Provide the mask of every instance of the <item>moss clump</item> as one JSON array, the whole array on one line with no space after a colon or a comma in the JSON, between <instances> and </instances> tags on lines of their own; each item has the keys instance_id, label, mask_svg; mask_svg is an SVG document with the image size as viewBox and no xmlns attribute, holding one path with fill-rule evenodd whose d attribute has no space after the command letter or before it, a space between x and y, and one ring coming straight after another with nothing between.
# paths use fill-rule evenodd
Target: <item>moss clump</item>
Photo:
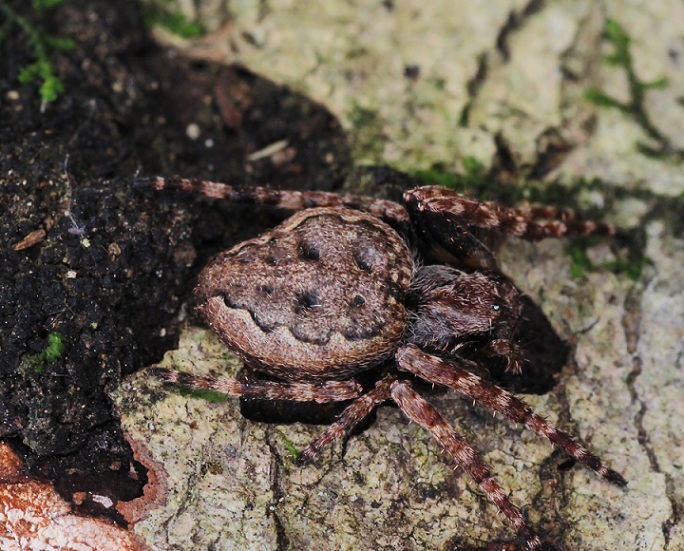
<instances>
[{"instance_id":1,"label":"moss clump","mask_svg":"<svg viewBox=\"0 0 684 551\"><path fill-rule=\"evenodd\" d=\"M23 67L19 72L18 81L22 84L28 84L37 81L41 82L39 93L44 103L53 102L64 90L64 85L56 74L56 70L49 56L51 51L69 51L75 49L76 42L69 38L51 36L45 33L43 29L32 23L9 6L4 0L0 0L0 11L5 17L5 21L0 30L0 46L5 41L14 26L18 26L26 36L35 56L35 61ZM44 9L57 6L66 0L33 0L32 7L36 14Z\"/></svg>"},{"instance_id":2,"label":"moss clump","mask_svg":"<svg viewBox=\"0 0 684 551\"><path fill-rule=\"evenodd\" d=\"M185 39L188 39L203 36L206 32L201 23L189 20L183 13L171 11L171 6L167 9L163 8L158 4L151 4L145 11L144 17L146 26L150 29L156 25L164 28L173 34ZM165 3L170 5L170 2Z\"/></svg>"},{"instance_id":3,"label":"moss clump","mask_svg":"<svg viewBox=\"0 0 684 551\"><path fill-rule=\"evenodd\" d=\"M36 373L41 373L44 371L46 364L50 363L61 357L64 352L64 348L63 335L58 332L53 332L48 335L47 340L47 345L40 354L29 356L24 362L24 366L32 366L35 370Z\"/></svg>"},{"instance_id":4,"label":"moss clump","mask_svg":"<svg viewBox=\"0 0 684 551\"><path fill-rule=\"evenodd\" d=\"M665 88L669 83L665 77L661 77L650 82L641 81L636 74L631 53L631 40L629 36L616 20L609 19L604 29L604 35L611 45L613 49L612 53L605 58L606 63L623 69L627 76L629 91L629 100L621 101L609 95L597 88L588 89L584 97L599 106L617 109L633 119L657 145L654 147L648 144L638 143L636 148L642 153L652 157L677 161L684 159L684 151L675 147L668 138L657 129L648 116L645 109L645 95L648 90Z\"/></svg>"},{"instance_id":5,"label":"moss clump","mask_svg":"<svg viewBox=\"0 0 684 551\"><path fill-rule=\"evenodd\" d=\"M566 253L571 260L570 269L570 273L573 278L578 279L582 278L586 272L597 269L595 265L590 259L588 255L584 244L577 243L573 243L566 248Z\"/></svg>"},{"instance_id":6,"label":"moss clump","mask_svg":"<svg viewBox=\"0 0 684 551\"><path fill-rule=\"evenodd\" d=\"M298 452L291 440L287 437L283 431L276 429L274 430L282 440L285 447L291 459L296 460L298 456Z\"/></svg>"},{"instance_id":7,"label":"moss clump","mask_svg":"<svg viewBox=\"0 0 684 551\"><path fill-rule=\"evenodd\" d=\"M619 275L624 275L629 279L636 282L641 276L644 266L651 262L646 256L640 253L636 254L630 254L628 259L618 259L596 264L589 257L586 250L596 242L594 239L588 238L575 241L567 247L565 251L571 261L570 268L571 276L576 279L580 279L588 272L606 270Z\"/></svg>"},{"instance_id":8,"label":"moss clump","mask_svg":"<svg viewBox=\"0 0 684 551\"><path fill-rule=\"evenodd\" d=\"M182 396L203 400L210 403L224 403L232 398L224 393L222 393L214 390L206 389L183 387L178 387L177 393Z\"/></svg>"},{"instance_id":9,"label":"moss clump","mask_svg":"<svg viewBox=\"0 0 684 551\"><path fill-rule=\"evenodd\" d=\"M530 188L523 186L502 185L497 179L492 177L486 166L474 157L467 157L462 160L463 172L448 172L438 165L432 167L428 169L420 169L413 171L411 175L421 180L427 185L440 185L456 191L471 194L481 200L498 202L505 204L512 205L523 200L529 199Z\"/></svg>"}]
</instances>

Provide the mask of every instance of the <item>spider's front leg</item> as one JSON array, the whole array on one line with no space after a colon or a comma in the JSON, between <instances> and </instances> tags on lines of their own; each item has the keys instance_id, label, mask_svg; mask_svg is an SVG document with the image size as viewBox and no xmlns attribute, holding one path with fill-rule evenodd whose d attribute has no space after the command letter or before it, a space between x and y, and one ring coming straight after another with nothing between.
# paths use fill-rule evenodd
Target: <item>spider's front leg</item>
<instances>
[{"instance_id":1,"label":"spider's front leg","mask_svg":"<svg viewBox=\"0 0 684 551\"><path fill-rule=\"evenodd\" d=\"M264 381L259 379L243 382L227 379L200 376L162 368L153 368L151 374L165 383L185 385L189 387L210 390L236 397L255 398L267 400L280 400L323 403L338 402L356 398L361 395L362 387L356 380L334 381L325 381L318 383L303 383Z\"/></svg>"},{"instance_id":2,"label":"spider's front leg","mask_svg":"<svg viewBox=\"0 0 684 551\"><path fill-rule=\"evenodd\" d=\"M474 233L480 230L487 230L531 240L538 240L549 237L559 237L567 235L584 236L594 235L605 236L615 235L615 229L608 224L580 219L573 211L549 206L531 206L520 208L508 208L493 202L481 202L440 186L425 186L408 191L403 195L406 207L434 257L444 263L468 266L472 268L499 272L494 255Z\"/></svg>"},{"instance_id":3,"label":"spider's front leg","mask_svg":"<svg viewBox=\"0 0 684 551\"><path fill-rule=\"evenodd\" d=\"M506 359L506 364L505 371L518 375L522 374L526 360L519 346L510 337L502 338L492 340L478 351L485 355L497 356Z\"/></svg>"},{"instance_id":4,"label":"spider's front leg","mask_svg":"<svg viewBox=\"0 0 684 551\"><path fill-rule=\"evenodd\" d=\"M532 550L540 549L542 545L540 538L527 524L519 511L506 496L504 491L493 477L487 465L478 458L475 451L464 439L460 437L435 408L424 399L405 381L395 381L391 387L391 396L406 416L429 432L444 450L452 456L458 465L462 467L504 514L520 536L524 538L528 546Z\"/></svg>"},{"instance_id":5,"label":"spider's front leg","mask_svg":"<svg viewBox=\"0 0 684 551\"><path fill-rule=\"evenodd\" d=\"M397 364L400 369L413 374L428 382L453 388L474 400L539 434L561 448L570 456L608 481L619 486L624 486L628 483L621 474L605 466L600 459L578 443L568 434L560 430L536 413L525 403L508 392L482 379L468 370L459 368L453 363L424 352L414 345L407 345L397 352ZM453 359L460 362L467 364L464 360Z\"/></svg>"}]
</instances>

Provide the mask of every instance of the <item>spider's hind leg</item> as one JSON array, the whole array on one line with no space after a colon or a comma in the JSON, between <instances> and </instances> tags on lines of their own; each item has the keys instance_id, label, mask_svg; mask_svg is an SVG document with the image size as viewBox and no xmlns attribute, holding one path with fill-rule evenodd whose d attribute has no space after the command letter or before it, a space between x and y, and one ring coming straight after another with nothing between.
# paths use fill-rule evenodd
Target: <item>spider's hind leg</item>
<instances>
[{"instance_id":1,"label":"spider's hind leg","mask_svg":"<svg viewBox=\"0 0 684 551\"><path fill-rule=\"evenodd\" d=\"M255 398L267 400L283 400L324 403L344 401L358 397L362 390L361 385L354 380L338 381L326 381L319 383L298 383L267 381L258 379L242 382L229 379L200 376L162 368L153 368L150 373L156 378L165 383L182 385L193 388L215 391L230 396L236 397Z\"/></svg>"},{"instance_id":2,"label":"spider's hind leg","mask_svg":"<svg viewBox=\"0 0 684 551\"><path fill-rule=\"evenodd\" d=\"M387 375L378 381L373 389L357 399L341 413L336 421L332 424L302 451L297 458L300 464L304 464L315 459L325 447L335 441L348 436L376 407L390 398L390 385L397 378L393 375Z\"/></svg>"},{"instance_id":3,"label":"spider's hind leg","mask_svg":"<svg viewBox=\"0 0 684 551\"><path fill-rule=\"evenodd\" d=\"M139 188L179 191L198 194L213 198L221 199L237 205L265 205L295 211L319 207L339 207L368 212L396 228L401 233L409 234L409 216L403 206L392 201L357 195L343 195L330 192L312 191L281 190L257 186L237 186L205 180L155 176L157 177L136 179L135 186Z\"/></svg>"}]
</instances>

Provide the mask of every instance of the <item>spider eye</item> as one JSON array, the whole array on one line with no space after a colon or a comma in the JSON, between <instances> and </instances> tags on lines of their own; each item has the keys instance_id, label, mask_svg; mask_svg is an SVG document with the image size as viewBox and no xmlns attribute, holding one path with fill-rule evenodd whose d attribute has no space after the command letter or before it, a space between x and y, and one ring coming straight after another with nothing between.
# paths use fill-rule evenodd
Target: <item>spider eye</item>
<instances>
[{"instance_id":1,"label":"spider eye","mask_svg":"<svg viewBox=\"0 0 684 551\"><path fill-rule=\"evenodd\" d=\"M497 304L493 304L491 307L492 311L497 312L499 312L501 310L501 306Z\"/></svg>"}]
</instances>

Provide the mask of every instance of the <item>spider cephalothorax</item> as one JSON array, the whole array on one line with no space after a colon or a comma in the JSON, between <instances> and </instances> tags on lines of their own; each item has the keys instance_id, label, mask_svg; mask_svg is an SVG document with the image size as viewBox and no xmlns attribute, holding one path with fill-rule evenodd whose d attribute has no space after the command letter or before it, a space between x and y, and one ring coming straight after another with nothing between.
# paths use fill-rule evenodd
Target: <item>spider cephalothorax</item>
<instances>
[{"instance_id":1,"label":"spider cephalothorax","mask_svg":"<svg viewBox=\"0 0 684 551\"><path fill-rule=\"evenodd\" d=\"M333 423L299 455L302 461L312 460L328 443L346 436L383 401L394 401L407 417L425 428L500 508L531 549L541 548L541 540L527 524L470 446L412 386L415 379L450 387L540 434L608 481L624 486L624 478L512 395L474 374L479 367L462 353L467 350L504 358L510 371L519 372L526 361L515 339L526 296L499 271L492 253L472 234L474 229L495 230L531 239L568 234L612 234L610 226L577 220L572 212L548 207L509 209L490 203L481 203L441 188L425 187L406 192L404 205L365 197L316 192L275 191L264 188L240 190L227 185L188 180L155 178L141 183L157 189L180 189L228 199L236 203L260 202L300 211L280 225L217 256L200 274L195 294L199 311L224 342L252 368L268 377L244 382L200 377L159 369L154 373L164 380L217 390L231 395L274 400L329 402L352 401ZM377 382L366 389L354 378L381 364Z\"/></svg>"},{"instance_id":2,"label":"spider cephalothorax","mask_svg":"<svg viewBox=\"0 0 684 551\"><path fill-rule=\"evenodd\" d=\"M465 345L480 344L493 354L505 357L508 362L508 368L520 373L522 360L514 343L514 331L520 319L522 311L521 293L510 281L496 273L465 272L449 266L432 265L423 267L415 273L406 302L412 307L413 318L407 341L428 350L454 353Z\"/></svg>"}]
</instances>

